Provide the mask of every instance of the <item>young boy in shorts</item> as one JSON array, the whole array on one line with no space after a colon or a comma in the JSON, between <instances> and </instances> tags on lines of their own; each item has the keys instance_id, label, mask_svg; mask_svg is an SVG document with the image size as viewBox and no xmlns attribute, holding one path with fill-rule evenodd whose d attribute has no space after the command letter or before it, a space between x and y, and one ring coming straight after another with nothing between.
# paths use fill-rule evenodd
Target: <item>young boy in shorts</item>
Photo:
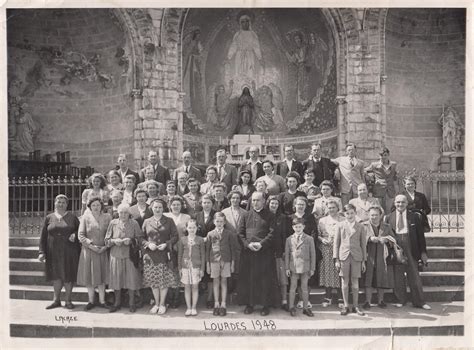
<instances>
[{"instance_id":1,"label":"young boy in shorts","mask_svg":"<svg viewBox=\"0 0 474 350\"><path fill-rule=\"evenodd\" d=\"M234 272L234 267L236 256L237 243L236 238L228 229L224 228L226 221L225 215L218 211L214 216L215 229L208 233L206 245L206 252L207 270L213 280L214 308L213 316L226 316L227 278L231 277L231 273ZM221 296L221 302L218 301Z\"/></svg>"},{"instance_id":2,"label":"young boy in shorts","mask_svg":"<svg viewBox=\"0 0 474 350\"><path fill-rule=\"evenodd\" d=\"M366 250L366 231L362 224L356 222L356 208L351 204L346 204L343 208L346 221L341 223L337 229L334 240L333 253L336 269L338 270L341 281L344 304L341 314L345 316L351 311L361 316L365 315L358 305L359 279L361 276L361 272L365 272ZM349 304L349 282L352 289L353 303L353 307L350 311Z\"/></svg>"}]
</instances>

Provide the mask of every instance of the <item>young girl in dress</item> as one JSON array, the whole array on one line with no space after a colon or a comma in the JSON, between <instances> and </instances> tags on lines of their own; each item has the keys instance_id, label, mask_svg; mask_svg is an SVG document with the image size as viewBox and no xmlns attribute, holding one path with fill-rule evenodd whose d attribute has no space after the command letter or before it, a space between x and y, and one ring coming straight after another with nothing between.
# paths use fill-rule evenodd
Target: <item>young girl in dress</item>
<instances>
[{"instance_id":1,"label":"young girl in dress","mask_svg":"<svg viewBox=\"0 0 474 350\"><path fill-rule=\"evenodd\" d=\"M189 219L186 224L186 230L189 235L181 237L178 243L178 266L180 273L181 282L185 288L185 297L187 308L184 316L193 316L197 315L197 311L196 307L199 295L199 283L204 275L205 263L205 243L203 238L196 235L197 229L196 219Z\"/></svg>"}]
</instances>

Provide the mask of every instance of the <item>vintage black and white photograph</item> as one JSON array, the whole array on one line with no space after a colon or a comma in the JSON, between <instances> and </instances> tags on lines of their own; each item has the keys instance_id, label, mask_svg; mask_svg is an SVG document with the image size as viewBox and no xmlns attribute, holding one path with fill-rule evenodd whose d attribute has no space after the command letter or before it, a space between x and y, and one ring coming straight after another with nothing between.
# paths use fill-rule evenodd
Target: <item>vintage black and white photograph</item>
<instances>
[{"instance_id":1,"label":"vintage black and white photograph","mask_svg":"<svg viewBox=\"0 0 474 350\"><path fill-rule=\"evenodd\" d=\"M303 337L345 337L345 349L358 337L391 337L395 343L411 336L417 339L449 337L455 342L471 333L466 326L467 276L465 157L467 132L466 59L468 6L448 7L307 7L169 7L101 7L23 8L11 6L5 9L5 138L8 134L5 215L8 220L5 274L9 274L8 297L3 306L9 310L8 330L10 340L41 338L161 338L218 337L257 338L264 342Z\"/></svg>"}]
</instances>

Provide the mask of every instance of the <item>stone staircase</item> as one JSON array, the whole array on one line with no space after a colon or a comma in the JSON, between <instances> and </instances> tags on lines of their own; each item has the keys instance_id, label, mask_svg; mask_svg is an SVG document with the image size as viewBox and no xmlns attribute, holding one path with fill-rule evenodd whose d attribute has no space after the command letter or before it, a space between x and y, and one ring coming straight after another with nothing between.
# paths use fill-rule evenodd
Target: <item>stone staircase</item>
<instances>
[{"instance_id":1,"label":"stone staircase","mask_svg":"<svg viewBox=\"0 0 474 350\"><path fill-rule=\"evenodd\" d=\"M421 272L426 302L441 302L464 301L464 235L460 233L441 233L427 234L427 239L429 263L425 271ZM9 257L10 275L10 299L42 300L52 300L53 294L51 285L45 281L43 264L37 260L38 252L39 237L10 237ZM83 287L75 287L73 291L73 301L87 302L87 290ZM321 304L324 297L324 290L320 288L313 288L310 297L312 304ZM386 300L389 302L393 301L393 293L386 293Z\"/></svg>"}]
</instances>

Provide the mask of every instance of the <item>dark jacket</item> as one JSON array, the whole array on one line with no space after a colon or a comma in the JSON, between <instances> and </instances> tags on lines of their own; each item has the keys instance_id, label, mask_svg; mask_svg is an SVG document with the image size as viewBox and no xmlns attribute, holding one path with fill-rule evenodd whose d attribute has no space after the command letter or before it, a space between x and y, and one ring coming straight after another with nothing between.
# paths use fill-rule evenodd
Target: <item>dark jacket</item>
<instances>
[{"instance_id":1,"label":"dark jacket","mask_svg":"<svg viewBox=\"0 0 474 350\"><path fill-rule=\"evenodd\" d=\"M178 232L175 224L173 220L163 215L160 219L158 226L154 217L149 218L144 221L142 228L146 238L143 240L144 256L147 255L153 260L154 264L163 263L167 263L172 259L171 255L173 252L173 247L178 240ZM167 247L163 250L158 250L153 251L148 248L150 243L154 243L158 245L166 243Z\"/></svg>"},{"instance_id":2,"label":"dark jacket","mask_svg":"<svg viewBox=\"0 0 474 350\"><path fill-rule=\"evenodd\" d=\"M276 173L284 178L286 178L287 174L291 171L294 171L298 173L300 177L300 182L304 181L303 180L304 171L302 163L296 160L294 160L292 164L292 168L290 170L288 167L286 160L282 160L284 161L279 162L276 167Z\"/></svg>"},{"instance_id":3,"label":"dark jacket","mask_svg":"<svg viewBox=\"0 0 474 350\"><path fill-rule=\"evenodd\" d=\"M315 175L315 180L314 178L313 184L319 187L323 180L329 180L333 183L334 172L337 167L329 158L320 157L322 158L319 162L315 162L312 158L307 160L303 161L303 172L307 170L307 169L311 169Z\"/></svg>"},{"instance_id":4,"label":"dark jacket","mask_svg":"<svg viewBox=\"0 0 474 350\"><path fill-rule=\"evenodd\" d=\"M429 205L426 197L423 193L415 191L414 199L412 199L410 195L404 190L401 194L405 195L408 201L407 209L413 211L420 212L421 216L424 232L429 232L431 230L428 219L428 215L431 213L431 209ZM393 203L392 207L392 211L396 210L395 209L395 205Z\"/></svg>"},{"instance_id":5,"label":"dark jacket","mask_svg":"<svg viewBox=\"0 0 474 350\"><path fill-rule=\"evenodd\" d=\"M421 253L426 253L426 242L422 223L421 214L416 212L411 211L407 209L407 216L408 234L410 239L411 251L413 258L417 261L421 259ZM385 216L385 222L390 225L395 237L396 235L396 218L397 212L395 211L389 215Z\"/></svg>"},{"instance_id":6,"label":"dark jacket","mask_svg":"<svg viewBox=\"0 0 474 350\"><path fill-rule=\"evenodd\" d=\"M155 179L156 181L161 183L166 186L166 182L171 179L170 173L168 169L158 164L156 167L155 174ZM145 176L144 176L146 168L153 167L150 165L147 166L139 171L140 182L144 182L145 180Z\"/></svg>"},{"instance_id":7,"label":"dark jacket","mask_svg":"<svg viewBox=\"0 0 474 350\"><path fill-rule=\"evenodd\" d=\"M204 212L202 211L196 213L195 217L196 223L198 228L197 235L204 238L207 236L207 233L215 228L214 221L215 210L211 209L210 214L208 219L205 223L204 220Z\"/></svg>"},{"instance_id":8,"label":"dark jacket","mask_svg":"<svg viewBox=\"0 0 474 350\"><path fill-rule=\"evenodd\" d=\"M225 262L231 262L236 260L237 250L237 240L236 235L231 233L230 230L223 228L222 235L220 241L220 248L219 252L221 257L221 260ZM215 231L215 229L208 233L208 238L206 244L206 262L216 262L216 257L212 249L212 245L216 239L211 237L211 233Z\"/></svg>"}]
</instances>

